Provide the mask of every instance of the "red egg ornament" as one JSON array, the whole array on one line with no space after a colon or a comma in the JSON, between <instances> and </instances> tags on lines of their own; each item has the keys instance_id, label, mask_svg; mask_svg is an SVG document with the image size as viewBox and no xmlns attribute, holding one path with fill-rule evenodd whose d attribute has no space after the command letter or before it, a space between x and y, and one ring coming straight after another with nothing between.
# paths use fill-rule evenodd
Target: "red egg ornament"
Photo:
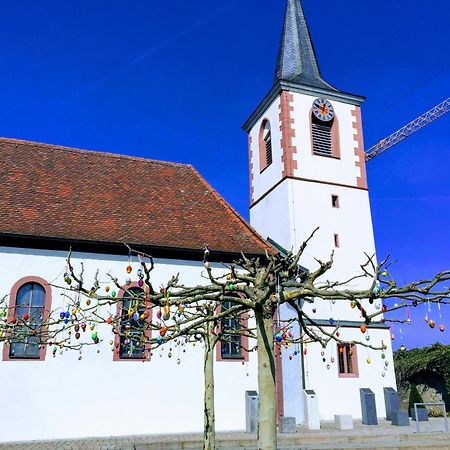
<instances>
[{"instance_id":1,"label":"red egg ornament","mask_svg":"<svg viewBox=\"0 0 450 450\"><path fill-rule=\"evenodd\" d=\"M363 334L366 333L367 329L366 325L364 324L362 325L361 325L360 329Z\"/></svg>"},{"instance_id":2,"label":"red egg ornament","mask_svg":"<svg viewBox=\"0 0 450 450\"><path fill-rule=\"evenodd\" d=\"M132 269L131 265L129 265L126 267L126 271L129 275L132 271Z\"/></svg>"},{"instance_id":3,"label":"red egg ornament","mask_svg":"<svg viewBox=\"0 0 450 450\"><path fill-rule=\"evenodd\" d=\"M23 320L27 321L29 318L29 314L24 314L23 316Z\"/></svg>"},{"instance_id":4,"label":"red egg ornament","mask_svg":"<svg viewBox=\"0 0 450 450\"><path fill-rule=\"evenodd\" d=\"M435 322L433 320L429 320L428 323L429 327L432 329L436 328L435 327Z\"/></svg>"},{"instance_id":5,"label":"red egg ornament","mask_svg":"<svg viewBox=\"0 0 450 450\"><path fill-rule=\"evenodd\" d=\"M439 325L439 330L442 332L446 331L445 330L445 326L442 324Z\"/></svg>"}]
</instances>

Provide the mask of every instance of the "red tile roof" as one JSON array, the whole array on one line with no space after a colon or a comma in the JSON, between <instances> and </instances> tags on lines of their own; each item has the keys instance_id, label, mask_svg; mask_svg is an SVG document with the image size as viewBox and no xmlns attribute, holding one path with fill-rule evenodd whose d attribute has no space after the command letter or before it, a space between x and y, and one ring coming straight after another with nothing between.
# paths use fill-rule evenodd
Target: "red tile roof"
<instances>
[{"instance_id":1,"label":"red tile roof","mask_svg":"<svg viewBox=\"0 0 450 450\"><path fill-rule=\"evenodd\" d=\"M0 200L1 210L0 233L112 243L140 244L149 246L199 250L206 243L210 245L212 251L228 252L263 253L268 245L217 193L192 166L114 154L82 150L26 141L0 138Z\"/></svg>"}]
</instances>

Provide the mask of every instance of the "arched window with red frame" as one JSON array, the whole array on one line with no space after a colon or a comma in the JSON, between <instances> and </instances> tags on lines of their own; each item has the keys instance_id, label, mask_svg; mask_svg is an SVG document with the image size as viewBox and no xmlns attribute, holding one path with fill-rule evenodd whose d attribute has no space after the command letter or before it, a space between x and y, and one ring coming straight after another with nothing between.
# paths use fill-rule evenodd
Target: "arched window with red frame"
<instances>
[{"instance_id":1,"label":"arched window with red frame","mask_svg":"<svg viewBox=\"0 0 450 450\"><path fill-rule=\"evenodd\" d=\"M273 163L272 145L272 141L271 128L270 123L268 119L264 119L261 125L259 136L259 153L260 173Z\"/></svg>"},{"instance_id":2,"label":"arched window with red frame","mask_svg":"<svg viewBox=\"0 0 450 450\"><path fill-rule=\"evenodd\" d=\"M117 328L116 347L114 354L114 361L147 360L149 355L149 347L148 342L151 336L151 330L149 326L149 321L151 321L151 310L143 288L139 287L137 283L133 283L119 292L119 296L121 300L118 304L117 314L120 319Z\"/></svg>"},{"instance_id":3,"label":"arched window with red frame","mask_svg":"<svg viewBox=\"0 0 450 450\"><path fill-rule=\"evenodd\" d=\"M8 321L13 327L10 334L10 346L5 345L3 351L3 360L7 361L20 360L44 360L46 352L45 333L45 325L49 317L51 305L51 288L45 279L38 277L30 276L21 279L14 284L10 294L10 301L8 315Z\"/></svg>"}]
</instances>

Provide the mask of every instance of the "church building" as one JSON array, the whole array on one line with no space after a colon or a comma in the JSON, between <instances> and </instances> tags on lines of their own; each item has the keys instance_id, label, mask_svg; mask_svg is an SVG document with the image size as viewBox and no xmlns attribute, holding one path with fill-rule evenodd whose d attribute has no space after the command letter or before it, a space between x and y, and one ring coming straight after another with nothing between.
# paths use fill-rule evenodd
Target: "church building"
<instances>
[{"instance_id":1,"label":"church building","mask_svg":"<svg viewBox=\"0 0 450 450\"><path fill-rule=\"evenodd\" d=\"M288 0L273 86L242 127L248 134L250 177L250 224L240 217L192 166L5 138L0 139L0 203L3 211L0 226L0 298L5 298L12 311L28 311L43 319L48 311L66 311L68 298L63 288L67 254L71 248L74 267L84 267L85 283L93 283L97 269L102 293L110 290L110 273L124 285L135 286L139 261L130 257L124 243L155 256L154 286L163 285L178 272L184 285L204 284L203 245L211 246L211 265L218 271L244 253L249 256L263 255L274 244L295 252L316 227L320 227L300 263L311 271L318 265L316 259L327 260L334 251L334 266L326 276L330 281L351 279L360 272L366 255L376 255L366 175L361 114L363 97L338 90L322 77L300 0ZM0 412L0 441L201 431L203 426L203 350L199 347L162 348L149 355L114 350L112 329L104 324L94 329L102 339L98 345L73 351L30 343L2 344L0 383L5 400ZM297 351L286 349L277 363L278 416L294 416L299 424L305 422L304 390L314 390L318 396L320 417L328 421L336 414L352 414L354 418L361 418L359 388L370 388L375 393L378 416L384 416L383 387L395 387L390 330L381 322L373 323L363 335L361 312L347 303L319 300L303 305L312 323L331 329L338 326L343 345L331 341L325 349L313 343ZM257 390L257 353L220 344L215 363L216 430L241 430L245 428L245 392ZM362 340L387 347L383 353L353 343ZM367 280L352 279L347 288L367 288ZM282 319L293 317L288 306L279 311ZM381 304L363 305L370 311L380 310Z\"/></svg>"}]
</instances>

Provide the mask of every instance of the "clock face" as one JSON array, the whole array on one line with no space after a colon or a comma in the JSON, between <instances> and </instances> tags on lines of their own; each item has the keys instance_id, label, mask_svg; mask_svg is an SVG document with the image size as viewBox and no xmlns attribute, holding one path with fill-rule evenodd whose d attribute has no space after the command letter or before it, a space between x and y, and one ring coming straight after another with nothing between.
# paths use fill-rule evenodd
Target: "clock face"
<instances>
[{"instance_id":1,"label":"clock face","mask_svg":"<svg viewBox=\"0 0 450 450\"><path fill-rule=\"evenodd\" d=\"M327 100L320 98L319 98L314 101L313 106L313 110L314 114L319 120L324 121L330 121L333 119L334 115L334 109L330 102Z\"/></svg>"}]
</instances>

